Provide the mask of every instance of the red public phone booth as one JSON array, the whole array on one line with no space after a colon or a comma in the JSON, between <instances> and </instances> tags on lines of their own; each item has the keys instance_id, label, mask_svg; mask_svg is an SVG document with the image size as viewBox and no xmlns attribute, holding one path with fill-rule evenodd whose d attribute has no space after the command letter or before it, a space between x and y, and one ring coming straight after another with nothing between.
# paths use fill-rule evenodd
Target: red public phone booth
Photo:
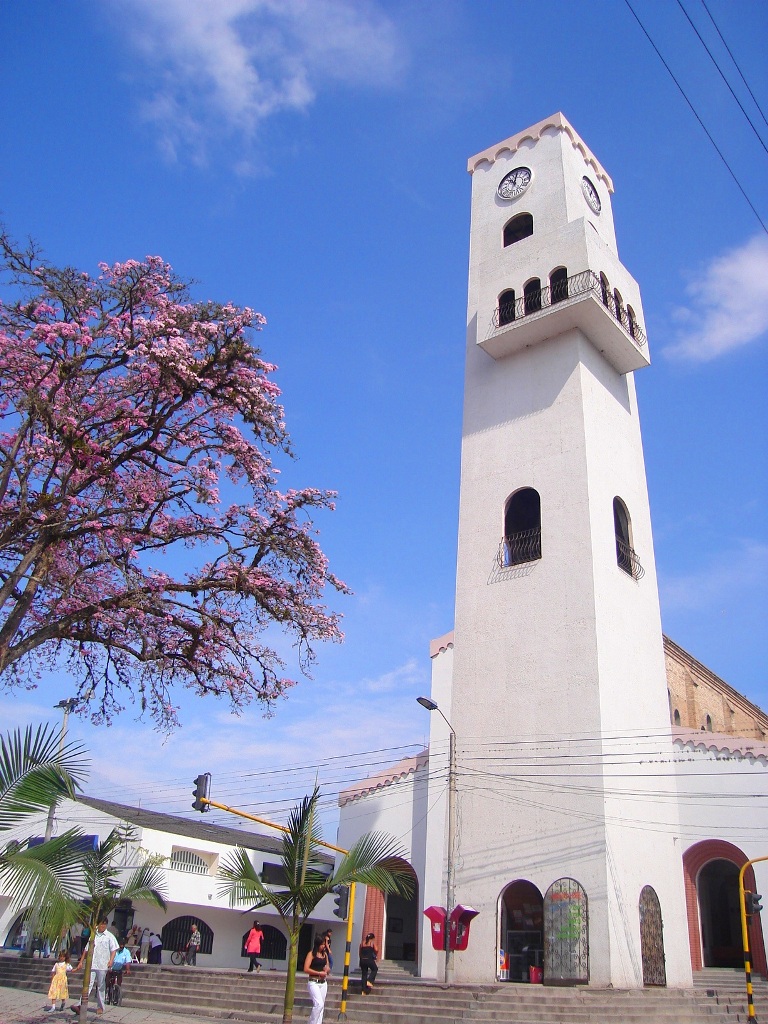
<instances>
[{"instance_id":1,"label":"red public phone booth","mask_svg":"<svg viewBox=\"0 0 768 1024\"><path fill-rule=\"evenodd\" d=\"M470 907L462 905L457 905L450 915L449 930L450 950L461 951L466 950L468 946L471 921L480 913Z\"/></svg>"},{"instance_id":2,"label":"red public phone booth","mask_svg":"<svg viewBox=\"0 0 768 1024\"><path fill-rule=\"evenodd\" d=\"M431 906L424 910L425 917L426 915L431 923L431 937L433 950L445 950L445 939L446 911L443 907Z\"/></svg>"}]
</instances>

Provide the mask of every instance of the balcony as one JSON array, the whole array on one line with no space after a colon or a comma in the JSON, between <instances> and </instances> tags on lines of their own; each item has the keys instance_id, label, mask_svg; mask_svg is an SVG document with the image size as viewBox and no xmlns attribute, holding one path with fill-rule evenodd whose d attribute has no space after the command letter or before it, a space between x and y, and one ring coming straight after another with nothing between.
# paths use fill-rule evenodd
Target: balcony
<instances>
[{"instance_id":1,"label":"balcony","mask_svg":"<svg viewBox=\"0 0 768 1024\"><path fill-rule=\"evenodd\" d=\"M552 286L548 286L496 308L485 338L477 343L493 358L499 359L557 336L574 328L579 328L619 373L624 374L650 365L646 336L638 323L628 315L626 308L616 302L613 294L603 287L600 277L592 271L584 271Z\"/></svg>"},{"instance_id":2,"label":"balcony","mask_svg":"<svg viewBox=\"0 0 768 1024\"><path fill-rule=\"evenodd\" d=\"M638 582L645 575L645 571L640 563L637 555L633 548L617 536L616 541L617 562L619 567Z\"/></svg>"},{"instance_id":3,"label":"balcony","mask_svg":"<svg viewBox=\"0 0 768 1024\"><path fill-rule=\"evenodd\" d=\"M541 527L536 527L522 531L518 531L502 538L497 555L497 560L499 568L507 568L537 560L542 557L541 538Z\"/></svg>"}]
</instances>

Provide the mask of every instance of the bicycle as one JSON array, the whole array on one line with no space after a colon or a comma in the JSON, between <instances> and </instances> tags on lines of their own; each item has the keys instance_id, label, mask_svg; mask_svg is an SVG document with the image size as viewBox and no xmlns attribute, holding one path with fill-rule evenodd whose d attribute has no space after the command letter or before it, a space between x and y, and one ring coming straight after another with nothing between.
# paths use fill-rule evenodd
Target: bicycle
<instances>
[{"instance_id":1,"label":"bicycle","mask_svg":"<svg viewBox=\"0 0 768 1024\"><path fill-rule=\"evenodd\" d=\"M106 981L106 990L105 997L107 1005L120 1006L122 999L122 979L123 971L117 971L109 970Z\"/></svg>"},{"instance_id":2,"label":"bicycle","mask_svg":"<svg viewBox=\"0 0 768 1024\"><path fill-rule=\"evenodd\" d=\"M172 965L187 965L187 954L186 950L179 950L173 952L170 957Z\"/></svg>"}]
</instances>

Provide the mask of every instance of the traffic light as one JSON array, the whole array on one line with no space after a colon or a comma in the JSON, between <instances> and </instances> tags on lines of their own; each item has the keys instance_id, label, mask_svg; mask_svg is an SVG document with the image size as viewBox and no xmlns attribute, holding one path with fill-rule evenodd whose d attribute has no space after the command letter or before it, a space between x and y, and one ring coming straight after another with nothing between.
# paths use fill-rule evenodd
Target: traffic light
<instances>
[{"instance_id":1,"label":"traffic light","mask_svg":"<svg viewBox=\"0 0 768 1024\"><path fill-rule=\"evenodd\" d=\"M210 791L211 777L210 773L199 774L195 779L193 783L195 787L193 791L194 800L192 804L192 808L201 812L207 812L210 806L202 801L209 798Z\"/></svg>"},{"instance_id":2,"label":"traffic light","mask_svg":"<svg viewBox=\"0 0 768 1024\"><path fill-rule=\"evenodd\" d=\"M342 920L346 920L348 916L349 906L349 896L350 890L348 886L344 885L336 885L331 888L331 891L336 894L334 902L336 906L332 913Z\"/></svg>"},{"instance_id":3,"label":"traffic light","mask_svg":"<svg viewBox=\"0 0 768 1024\"><path fill-rule=\"evenodd\" d=\"M748 916L761 914L760 913L763 909L760 902L762 898L761 894L749 892L745 892L745 905L746 913Z\"/></svg>"}]
</instances>

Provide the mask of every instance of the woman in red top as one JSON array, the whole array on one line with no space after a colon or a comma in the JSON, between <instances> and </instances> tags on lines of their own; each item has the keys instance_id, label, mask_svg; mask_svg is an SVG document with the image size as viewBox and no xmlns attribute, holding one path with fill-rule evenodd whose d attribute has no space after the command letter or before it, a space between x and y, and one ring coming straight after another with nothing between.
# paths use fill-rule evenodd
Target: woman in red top
<instances>
[{"instance_id":1,"label":"woman in red top","mask_svg":"<svg viewBox=\"0 0 768 1024\"><path fill-rule=\"evenodd\" d=\"M254 920L253 926L246 938L245 945L245 949L250 959L250 964L247 973L253 972L255 966L257 974L261 969L261 965L257 958L260 953L263 936L263 931L260 929L258 920Z\"/></svg>"}]
</instances>

